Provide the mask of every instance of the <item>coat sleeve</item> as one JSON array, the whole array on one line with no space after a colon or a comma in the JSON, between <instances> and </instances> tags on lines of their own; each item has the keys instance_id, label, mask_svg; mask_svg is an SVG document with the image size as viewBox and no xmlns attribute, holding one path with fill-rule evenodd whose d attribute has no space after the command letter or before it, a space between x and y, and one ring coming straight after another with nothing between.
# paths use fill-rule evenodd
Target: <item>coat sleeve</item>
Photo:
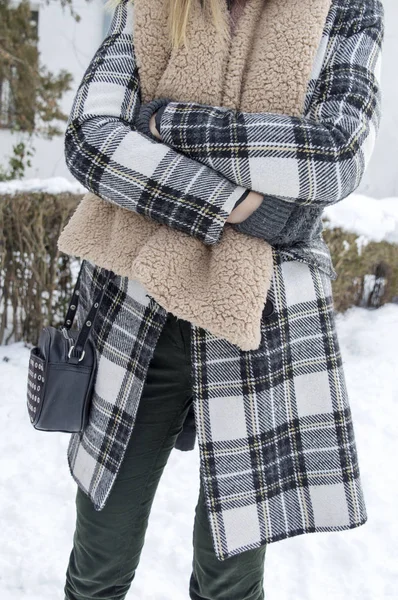
<instances>
[{"instance_id":1,"label":"coat sleeve","mask_svg":"<svg viewBox=\"0 0 398 600\"><path fill-rule=\"evenodd\" d=\"M172 102L168 103L161 117L160 132L163 141L188 156L211 167L235 183L264 194L264 201L260 208L261 218L267 225L267 235L281 229L294 208L309 206L322 208L340 201L354 191L359 184L372 154L381 115L381 99L379 79L380 56L384 30L383 6L379 0L365 0L358 10L359 2L346 9L345 21L333 23L328 52L315 86L314 93L304 116L300 117L269 113L249 113L194 103Z\"/></svg>"},{"instance_id":2,"label":"coat sleeve","mask_svg":"<svg viewBox=\"0 0 398 600\"><path fill-rule=\"evenodd\" d=\"M238 200L247 189L232 182L221 174L159 141L137 131L134 122L139 112L141 102L139 78L133 44L132 5L130 0L121 0L114 13L110 27L104 40L90 62L76 93L66 128L64 143L66 163L71 173L89 190L104 199L193 236L207 244L213 244L219 241L226 219Z\"/></svg>"}]
</instances>

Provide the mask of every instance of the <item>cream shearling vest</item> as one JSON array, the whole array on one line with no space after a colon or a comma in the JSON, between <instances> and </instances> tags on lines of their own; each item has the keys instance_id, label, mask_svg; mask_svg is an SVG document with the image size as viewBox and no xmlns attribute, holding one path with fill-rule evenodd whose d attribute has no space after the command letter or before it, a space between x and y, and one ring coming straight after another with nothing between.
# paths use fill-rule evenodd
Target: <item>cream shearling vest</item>
<instances>
[{"instance_id":1,"label":"cream shearling vest","mask_svg":"<svg viewBox=\"0 0 398 600\"><path fill-rule=\"evenodd\" d=\"M209 10L201 7L199 0L192 3L187 29L187 46L170 52L167 30L168 0L134 0L133 36L143 103L158 97L167 97L177 101L199 103L230 108L247 112L268 112L302 116L308 82L331 0L247 0L233 33L228 26L224 37L216 33ZM85 258L120 275L140 281L152 297L168 311L227 340L244 350L257 349L260 343L260 323L265 300L272 280L272 248L265 240L241 234L226 224L220 243L212 246L205 245L197 239L106 201L91 193L86 193L58 240L58 248L65 253ZM225 0L221 0L223 18L229 22L230 16Z\"/></svg>"}]
</instances>

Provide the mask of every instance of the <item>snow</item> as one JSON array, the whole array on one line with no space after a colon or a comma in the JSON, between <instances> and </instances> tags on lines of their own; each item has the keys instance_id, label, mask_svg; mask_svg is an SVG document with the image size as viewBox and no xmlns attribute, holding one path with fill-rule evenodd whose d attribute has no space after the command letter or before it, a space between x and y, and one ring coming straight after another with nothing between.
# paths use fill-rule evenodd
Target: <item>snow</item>
<instances>
[{"instance_id":1,"label":"snow","mask_svg":"<svg viewBox=\"0 0 398 600\"><path fill-rule=\"evenodd\" d=\"M396 341L398 337L398 305L388 304L376 310L355 307L336 317L355 429L360 466L369 520L362 527L342 532L308 534L270 544L267 549L264 581L267 600L384 600L397 598L398 572L396 564L398 553L398 521L396 517L396 500L398 493L396 459L398 392ZM75 514L74 501L76 485L70 475L66 459L69 434L37 432L30 424L25 403L25 390L29 350L22 342L0 347L0 376L2 428L0 439L0 468L1 476L0 505L2 540L0 546L0 595L2 600L63 600L64 576L72 544ZM128 596L128 600L187 600L192 556L192 528L199 483L198 447L192 452L172 451L155 498L139 567Z\"/></svg>"},{"instance_id":2,"label":"snow","mask_svg":"<svg viewBox=\"0 0 398 600\"><path fill-rule=\"evenodd\" d=\"M43 179L35 178L23 180L13 180L4 182L0 182L0 194L14 194L18 192L44 192L52 194L57 194L67 192L74 194L82 194L87 191L77 180L71 181L63 177L51 177L53 178Z\"/></svg>"},{"instance_id":3,"label":"snow","mask_svg":"<svg viewBox=\"0 0 398 600\"><path fill-rule=\"evenodd\" d=\"M394 243L398 243L398 198L387 198L379 200L358 194L352 194L343 200L326 208L323 215L330 221L329 227L340 227L347 231L355 233L363 237L361 243L368 241L373 241L378 242L385 240Z\"/></svg>"},{"instance_id":4,"label":"snow","mask_svg":"<svg viewBox=\"0 0 398 600\"><path fill-rule=\"evenodd\" d=\"M325 209L324 214L328 221L326 227L330 228L341 227L347 231L355 233L362 237L360 241L361 247L370 241L378 242L382 240L398 243L398 198L377 199L354 193L343 200ZM66 192L78 194L83 194L88 191L76 180L72 182L62 177L55 177L46 179L38 179L14 180L0 183L0 194L14 194L18 192L45 192L55 194Z\"/></svg>"}]
</instances>

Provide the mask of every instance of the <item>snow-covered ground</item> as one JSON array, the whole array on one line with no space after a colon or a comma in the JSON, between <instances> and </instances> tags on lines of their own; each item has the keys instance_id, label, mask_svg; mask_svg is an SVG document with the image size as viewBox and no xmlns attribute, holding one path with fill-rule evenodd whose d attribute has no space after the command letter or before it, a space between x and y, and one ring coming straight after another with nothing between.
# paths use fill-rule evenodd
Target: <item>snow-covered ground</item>
<instances>
[{"instance_id":1,"label":"snow-covered ground","mask_svg":"<svg viewBox=\"0 0 398 600\"><path fill-rule=\"evenodd\" d=\"M266 600L380 600L398 598L398 523L396 506L398 494L396 457L397 453L398 382L397 373L398 305L388 304L377 310L354 308L337 317L338 327L353 415L361 470L369 519L364 526L345 532L308 534L271 544L267 548L265 575ZM2 422L0 442L0 600L63 600L64 576L73 537L75 484L70 476L66 459L68 434L38 432L31 427L25 405L25 393L28 351L22 343L0 347L0 406ZM172 452L159 486L152 511L141 561L128 600L187 600L192 551L191 545L194 510L198 491L198 448L191 453Z\"/></svg>"},{"instance_id":2,"label":"snow-covered ground","mask_svg":"<svg viewBox=\"0 0 398 600\"><path fill-rule=\"evenodd\" d=\"M338 327L353 415L361 470L369 519L364 526L351 531L300 536L268 545L265 571L266 600L379 600L398 599L398 522L396 515L398 481L395 457L397 453L398 382L397 372L398 305L390 304L374 311L354 307L337 317ZM29 351L22 342L0 347L0 407L3 423L0 443L0 600L62 600L65 572L72 544L75 513L74 502L76 486L70 475L66 460L67 434L37 432L30 426L25 403L25 392ZM186 600L192 557L192 526L199 485L199 459L197 447L194 452L184 453L173 451L158 489L152 511L141 561L128 600ZM398 243L398 198L375 199L354 194L325 211L329 227L342 227L357 234L364 242L386 240ZM61 178L52 178L0 183L0 193L14 193L18 190L83 193L85 188Z\"/></svg>"}]
</instances>

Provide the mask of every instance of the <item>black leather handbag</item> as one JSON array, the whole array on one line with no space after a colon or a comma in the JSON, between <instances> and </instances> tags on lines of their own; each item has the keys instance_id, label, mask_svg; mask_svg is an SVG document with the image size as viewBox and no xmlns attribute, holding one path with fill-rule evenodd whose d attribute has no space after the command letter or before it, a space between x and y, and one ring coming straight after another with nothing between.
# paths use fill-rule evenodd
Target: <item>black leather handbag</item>
<instances>
[{"instance_id":1,"label":"black leather handbag","mask_svg":"<svg viewBox=\"0 0 398 600\"><path fill-rule=\"evenodd\" d=\"M84 431L87 423L97 366L96 349L90 334L95 322L108 282L115 274L111 271L105 271L105 281L86 317L81 329L71 329L78 305L80 290L80 282L84 261L83 262L73 292L63 326L58 328L47 326L42 329L37 345L31 349L28 374L27 397L27 408L33 428L44 431L54 431L72 433Z\"/></svg>"}]
</instances>

